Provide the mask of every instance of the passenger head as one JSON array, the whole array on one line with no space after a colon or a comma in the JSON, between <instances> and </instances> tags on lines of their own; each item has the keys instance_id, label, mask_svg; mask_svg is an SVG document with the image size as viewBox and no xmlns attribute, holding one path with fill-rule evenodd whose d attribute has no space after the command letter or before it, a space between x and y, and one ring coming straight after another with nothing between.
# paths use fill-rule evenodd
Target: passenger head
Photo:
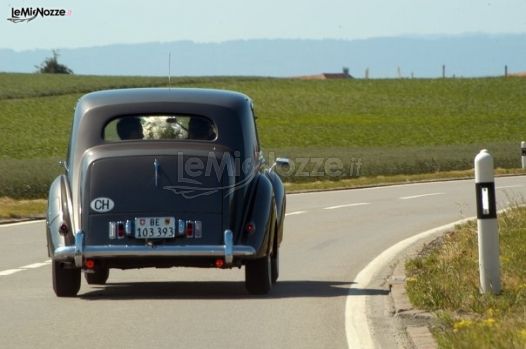
<instances>
[{"instance_id":1,"label":"passenger head","mask_svg":"<svg viewBox=\"0 0 526 349\"><path fill-rule=\"evenodd\" d=\"M121 140L138 139L143 139L144 135L143 134L143 130L141 122L139 118L133 117L123 117L118 121L117 126L117 132Z\"/></svg>"},{"instance_id":2,"label":"passenger head","mask_svg":"<svg viewBox=\"0 0 526 349\"><path fill-rule=\"evenodd\" d=\"M188 133L188 139L205 140L213 140L215 137L215 133L213 129L212 124L209 120L201 117L192 117L189 122Z\"/></svg>"}]
</instances>

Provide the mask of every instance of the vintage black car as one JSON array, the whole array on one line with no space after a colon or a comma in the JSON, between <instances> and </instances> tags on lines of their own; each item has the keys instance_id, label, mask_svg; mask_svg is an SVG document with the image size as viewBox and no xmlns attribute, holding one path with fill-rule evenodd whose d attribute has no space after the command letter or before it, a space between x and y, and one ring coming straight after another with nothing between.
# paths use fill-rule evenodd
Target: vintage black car
<instances>
[{"instance_id":1,"label":"vintage black car","mask_svg":"<svg viewBox=\"0 0 526 349\"><path fill-rule=\"evenodd\" d=\"M145 88L101 91L90 93L82 97L76 106L64 174L56 178L50 187L47 220L48 253L52 259L52 276L54 292L60 297L75 296L79 290L83 271L88 284L105 284L111 268L128 269L133 268L182 266L220 268L245 267L245 285L250 294L266 294L278 279L279 267L279 248L282 240L285 208L285 194L283 185L274 168L288 165L288 159L278 159L270 168L266 165L260 148L251 98L240 93L220 90L168 88Z\"/></svg>"}]
</instances>

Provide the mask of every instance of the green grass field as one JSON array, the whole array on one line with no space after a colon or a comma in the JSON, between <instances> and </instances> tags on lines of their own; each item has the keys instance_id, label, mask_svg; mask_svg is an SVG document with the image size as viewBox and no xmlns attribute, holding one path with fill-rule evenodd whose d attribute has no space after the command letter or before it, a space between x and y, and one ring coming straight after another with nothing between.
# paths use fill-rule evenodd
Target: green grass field
<instances>
[{"instance_id":1,"label":"green grass field","mask_svg":"<svg viewBox=\"0 0 526 349\"><path fill-rule=\"evenodd\" d=\"M303 182L326 179L335 180L348 177L430 173L471 168L474 155L482 148L487 148L494 154L497 166L511 168L520 166L520 141L526 139L526 79L514 78L399 80L343 80L321 81L245 77L189 78L172 78L172 86L222 88L243 92L252 97L255 103L261 143L270 156L290 156L296 166L286 181ZM0 196L26 197L46 197L45 187L60 168L54 163L65 156L73 109L77 99L83 94L90 91L118 87L167 86L167 78L76 76L2 73L0 79ZM325 165L328 158L336 159L343 169L334 176L326 176ZM12 166L25 169L34 167L31 161L38 159L39 168L30 176ZM322 162L311 161L309 157L320 158Z\"/></svg>"}]
</instances>

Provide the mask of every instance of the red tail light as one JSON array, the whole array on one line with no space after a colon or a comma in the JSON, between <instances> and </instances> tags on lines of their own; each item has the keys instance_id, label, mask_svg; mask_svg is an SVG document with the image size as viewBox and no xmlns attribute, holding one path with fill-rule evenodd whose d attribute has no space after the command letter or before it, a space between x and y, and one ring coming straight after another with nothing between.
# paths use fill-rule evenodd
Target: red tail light
<instances>
[{"instance_id":1,"label":"red tail light","mask_svg":"<svg viewBox=\"0 0 526 349\"><path fill-rule=\"evenodd\" d=\"M67 234L69 230L68 226L64 223L62 223L59 228L59 230L60 234L65 235Z\"/></svg>"},{"instance_id":2,"label":"red tail light","mask_svg":"<svg viewBox=\"0 0 526 349\"><path fill-rule=\"evenodd\" d=\"M250 234L254 232L255 230L255 225L252 223L248 223L245 228L245 231Z\"/></svg>"},{"instance_id":3,"label":"red tail light","mask_svg":"<svg viewBox=\"0 0 526 349\"><path fill-rule=\"evenodd\" d=\"M224 265L224 260L220 258L218 258L217 260L216 258L215 264L216 268L222 268Z\"/></svg>"},{"instance_id":4,"label":"red tail light","mask_svg":"<svg viewBox=\"0 0 526 349\"><path fill-rule=\"evenodd\" d=\"M117 225L117 236L119 239L123 239L124 238L126 234L125 225L123 222L118 222Z\"/></svg>"},{"instance_id":5,"label":"red tail light","mask_svg":"<svg viewBox=\"0 0 526 349\"><path fill-rule=\"evenodd\" d=\"M95 266L95 261L92 259L87 259L85 262L85 267L88 269L93 269Z\"/></svg>"},{"instance_id":6,"label":"red tail light","mask_svg":"<svg viewBox=\"0 0 526 349\"><path fill-rule=\"evenodd\" d=\"M186 227L185 234L187 238L190 238L194 237L194 222L189 220L186 223Z\"/></svg>"}]
</instances>

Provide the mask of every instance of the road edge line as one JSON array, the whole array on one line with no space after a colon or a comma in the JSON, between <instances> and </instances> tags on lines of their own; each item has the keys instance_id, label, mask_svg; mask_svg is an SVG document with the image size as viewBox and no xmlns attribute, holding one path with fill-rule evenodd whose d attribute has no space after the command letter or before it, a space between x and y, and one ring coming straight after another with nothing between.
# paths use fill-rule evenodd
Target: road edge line
<instances>
[{"instance_id":1,"label":"road edge line","mask_svg":"<svg viewBox=\"0 0 526 349\"><path fill-rule=\"evenodd\" d=\"M32 220L19 222L11 223L4 223L0 224L0 229L5 228L3 227L8 227L24 225L33 224L44 222L47 220L43 219L39 219L37 220Z\"/></svg>"},{"instance_id":2,"label":"road edge line","mask_svg":"<svg viewBox=\"0 0 526 349\"><path fill-rule=\"evenodd\" d=\"M474 220L477 217L469 217L434 228L414 235L399 242L385 250L367 264L365 268L358 273L350 287L346 297L345 312L345 329L348 348L374 348L374 341L372 337L367 314L366 303L367 295L353 295L353 289L366 289L375 275L390 264L398 255L415 243L430 236L442 234L458 225Z\"/></svg>"}]
</instances>

